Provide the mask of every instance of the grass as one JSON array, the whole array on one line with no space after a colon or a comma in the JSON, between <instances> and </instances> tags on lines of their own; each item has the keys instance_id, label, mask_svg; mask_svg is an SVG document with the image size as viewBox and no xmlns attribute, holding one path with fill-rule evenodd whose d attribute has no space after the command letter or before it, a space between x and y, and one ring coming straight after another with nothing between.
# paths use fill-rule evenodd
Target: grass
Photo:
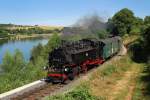
<instances>
[{"instance_id":1,"label":"grass","mask_svg":"<svg viewBox=\"0 0 150 100\"><path fill-rule=\"evenodd\" d=\"M5 92L16 88L24 85L34 81L38 80L42 78L46 75L44 71L42 73L42 67L41 69L36 66L33 67L29 66L29 67L21 71L16 71L8 73L3 73L5 74L0 75L0 94Z\"/></svg>"},{"instance_id":2,"label":"grass","mask_svg":"<svg viewBox=\"0 0 150 100\"><path fill-rule=\"evenodd\" d=\"M131 36L129 35L125 35L123 38L123 44L126 45L127 45L134 42L138 39L139 39L140 35L141 34L137 34L135 35L131 35Z\"/></svg>"},{"instance_id":3,"label":"grass","mask_svg":"<svg viewBox=\"0 0 150 100\"><path fill-rule=\"evenodd\" d=\"M82 85L77 87L72 91L66 94L61 94L59 95L46 97L45 100L101 100L101 99L94 96L90 94L89 90L90 92L90 90L88 86L89 85L85 83L83 84Z\"/></svg>"},{"instance_id":4,"label":"grass","mask_svg":"<svg viewBox=\"0 0 150 100\"><path fill-rule=\"evenodd\" d=\"M142 67L141 70L142 70L137 79L137 83L135 87L135 90L133 96L133 100L149 100L150 98L150 91L149 93L150 89L150 76L149 67L146 65Z\"/></svg>"},{"instance_id":5,"label":"grass","mask_svg":"<svg viewBox=\"0 0 150 100\"><path fill-rule=\"evenodd\" d=\"M105 96L103 97L108 98L109 95L108 94L112 86L114 86L118 80L119 80L123 77L124 73L125 72L131 67L129 66L131 63L130 59L127 57L123 57L125 58L122 58L118 61L113 61L109 64L103 67L106 67L102 70L98 70L96 74L95 72L91 77L93 78L91 78L92 80L90 82L91 86L90 86L92 90L92 94L96 96ZM99 91L100 90L102 91Z\"/></svg>"},{"instance_id":6,"label":"grass","mask_svg":"<svg viewBox=\"0 0 150 100\"><path fill-rule=\"evenodd\" d=\"M118 61L113 61L112 63L114 64L110 64L106 66L105 67L103 70L99 70L91 76L90 80L89 82L92 95L96 96L97 97L102 97L108 99L108 100L113 98L115 100L129 100L126 98L132 98L132 96L135 98L140 97L141 95L141 90L139 90L139 86L142 86L140 82L140 84L136 86L137 81L139 77L138 77L141 72L144 65L145 64L139 64L135 62L134 62L127 56L122 58ZM146 98L144 96L139 99L134 99L135 100L142 100L142 98ZM134 88L138 87L137 88L137 89ZM150 99L145 99L148 100Z\"/></svg>"}]
</instances>

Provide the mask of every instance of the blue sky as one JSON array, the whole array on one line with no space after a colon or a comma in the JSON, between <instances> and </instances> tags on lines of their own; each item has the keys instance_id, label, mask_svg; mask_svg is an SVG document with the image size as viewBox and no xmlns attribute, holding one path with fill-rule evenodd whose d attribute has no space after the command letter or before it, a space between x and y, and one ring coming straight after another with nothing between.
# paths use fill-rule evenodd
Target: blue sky
<instances>
[{"instance_id":1,"label":"blue sky","mask_svg":"<svg viewBox=\"0 0 150 100\"><path fill-rule=\"evenodd\" d=\"M143 18L147 15L150 15L150 0L0 0L0 23L12 23L16 24L33 25L37 24L42 25L63 25L65 26L73 24L76 20L85 15L91 14L96 12L97 13L106 20L119 10L123 8L128 8L134 11L135 15Z\"/></svg>"}]
</instances>

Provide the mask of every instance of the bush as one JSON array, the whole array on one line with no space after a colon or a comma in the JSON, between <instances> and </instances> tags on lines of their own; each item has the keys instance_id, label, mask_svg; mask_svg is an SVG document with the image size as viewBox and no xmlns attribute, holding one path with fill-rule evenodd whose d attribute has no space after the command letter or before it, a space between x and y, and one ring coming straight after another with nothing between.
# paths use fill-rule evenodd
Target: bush
<instances>
[{"instance_id":1,"label":"bush","mask_svg":"<svg viewBox=\"0 0 150 100\"><path fill-rule=\"evenodd\" d=\"M88 87L88 85L85 85L81 84L83 85L79 86L72 91L66 94L59 95L47 97L49 98L46 99L51 100L100 100L98 98L92 95L91 95L89 91L90 91Z\"/></svg>"},{"instance_id":2,"label":"bush","mask_svg":"<svg viewBox=\"0 0 150 100\"><path fill-rule=\"evenodd\" d=\"M4 74L0 75L0 93L13 89L28 83L33 81L36 80L40 79L46 76L46 75L45 71L42 71L43 66L45 66L45 60L41 57L37 57L36 62L34 65L32 62L27 63L23 57L22 53L18 50L17 49L13 55L12 55L8 52L7 51L3 59L3 61L1 67L3 68L4 72Z\"/></svg>"},{"instance_id":3,"label":"bush","mask_svg":"<svg viewBox=\"0 0 150 100\"><path fill-rule=\"evenodd\" d=\"M4 56L1 67L5 70L4 71L8 72L16 70L21 70L25 65L25 60L22 53L17 49L17 51L16 49L14 55L12 55L7 51L5 55Z\"/></svg>"},{"instance_id":4,"label":"bush","mask_svg":"<svg viewBox=\"0 0 150 100\"><path fill-rule=\"evenodd\" d=\"M102 73L102 75L104 75L108 76L115 72L117 72L117 68L113 65L110 65L105 69L104 70Z\"/></svg>"},{"instance_id":5,"label":"bush","mask_svg":"<svg viewBox=\"0 0 150 100\"><path fill-rule=\"evenodd\" d=\"M44 49L43 45L42 45L40 42L37 46L33 47L31 52L31 56L30 60L34 62L35 63L37 62L35 62L38 57L38 56L42 56L42 53Z\"/></svg>"},{"instance_id":6,"label":"bush","mask_svg":"<svg viewBox=\"0 0 150 100\"><path fill-rule=\"evenodd\" d=\"M134 44L130 45L129 50L131 52L129 52L131 59L135 61L136 62L141 63L146 61L147 59L147 54L146 53L143 45L144 43L140 41L135 42Z\"/></svg>"},{"instance_id":7,"label":"bush","mask_svg":"<svg viewBox=\"0 0 150 100\"><path fill-rule=\"evenodd\" d=\"M99 39L102 39L108 37L109 34L108 33L106 30L100 30L102 31L98 31L97 34Z\"/></svg>"}]
</instances>

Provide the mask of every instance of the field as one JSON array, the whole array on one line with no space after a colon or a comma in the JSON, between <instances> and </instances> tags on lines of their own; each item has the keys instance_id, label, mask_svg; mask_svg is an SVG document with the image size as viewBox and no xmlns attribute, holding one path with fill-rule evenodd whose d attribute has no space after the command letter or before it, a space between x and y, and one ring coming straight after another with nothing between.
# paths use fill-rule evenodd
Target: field
<instances>
[{"instance_id":1,"label":"field","mask_svg":"<svg viewBox=\"0 0 150 100\"><path fill-rule=\"evenodd\" d=\"M34 37L38 37L40 36L45 37L49 34L56 33L61 33L63 27L51 26L29 26L17 25L9 24L11 25L7 24L9 25L5 24L0 24L0 39L9 38L18 39L27 38Z\"/></svg>"}]
</instances>

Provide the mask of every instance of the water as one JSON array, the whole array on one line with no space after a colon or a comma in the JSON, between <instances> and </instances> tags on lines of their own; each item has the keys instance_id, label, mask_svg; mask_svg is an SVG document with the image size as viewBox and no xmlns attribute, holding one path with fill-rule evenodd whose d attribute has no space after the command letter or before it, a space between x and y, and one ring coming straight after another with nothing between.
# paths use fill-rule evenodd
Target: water
<instances>
[{"instance_id":1,"label":"water","mask_svg":"<svg viewBox=\"0 0 150 100\"><path fill-rule=\"evenodd\" d=\"M26 60L27 61L29 60L31 53L31 51L33 47L38 45L40 43L44 45L48 42L48 39L40 38L33 38L35 39L31 38L33 39L19 40L14 40L16 41L12 40L14 41L10 40L0 40L0 65L2 62L2 60L7 50L8 51L12 54L13 54L16 49L18 49L23 53L24 57Z\"/></svg>"}]
</instances>

